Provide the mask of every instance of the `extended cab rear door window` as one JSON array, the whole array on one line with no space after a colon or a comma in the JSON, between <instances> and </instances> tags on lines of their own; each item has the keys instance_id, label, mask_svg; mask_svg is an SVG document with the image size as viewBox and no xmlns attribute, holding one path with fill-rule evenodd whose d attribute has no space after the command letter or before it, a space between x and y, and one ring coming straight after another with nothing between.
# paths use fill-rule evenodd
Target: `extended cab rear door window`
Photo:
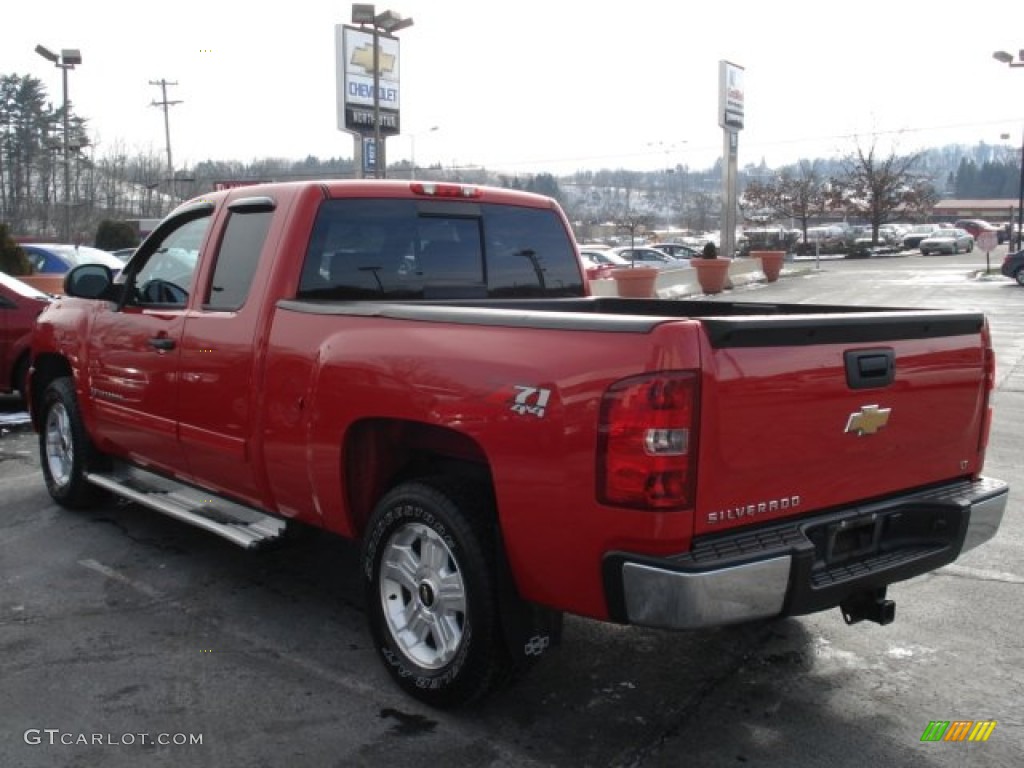
<instances>
[{"instance_id":1,"label":"extended cab rear door window","mask_svg":"<svg viewBox=\"0 0 1024 768\"><path fill-rule=\"evenodd\" d=\"M232 311L240 309L246 301L267 235L275 207L272 198L245 198L232 202L229 206L229 216L216 258L213 278L203 308L211 310Z\"/></svg>"},{"instance_id":2,"label":"extended cab rear door window","mask_svg":"<svg viewBox=\"0 0 1024 768\"><path fill-rule=\"evenodd\" d=\"M559 216L553 210L455 201L342 199L323 202L311 235L298 291L298 298L337 300L371 300L577 296L582 292L580 271L573 246Z\"/></svg>"}]
</instances>

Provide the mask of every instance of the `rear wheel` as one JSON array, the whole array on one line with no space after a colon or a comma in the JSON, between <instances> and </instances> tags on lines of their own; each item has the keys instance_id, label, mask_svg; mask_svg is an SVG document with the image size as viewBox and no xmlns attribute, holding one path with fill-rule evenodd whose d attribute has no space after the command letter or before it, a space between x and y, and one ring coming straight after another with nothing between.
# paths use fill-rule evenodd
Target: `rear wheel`
<instances>
[{"instance_id":1,"label":"rear wheel","mask_svg":"<svg viewBox=\"0 0 1024 768\"><path fill-rule=\"evenodd\" d=\"M65 377L54 380L44 391L40 412L42 428L39 433L40 461L48 492L57 503L70 508L79 508L94 505L103 495L102 490L88 482L86 475L87 470L96 466L100 460L100 456L92 444L83 424L72 379Z\"/></svg>"},{"instance_id":2,"label":"rear wheel","mask_svg":"<svg viewBox=\"0 0 1024 768\"><path fill-rule=\"evenodd\" d=\"M447 707L470 703L510 676L514 665L502 638L499 619L494 549L495 536L488 492L460 486L442 478L404 483L382 497L373 514L364 539L361 563L371 631L381 659L397 684L411 695L432 706Z\"/></svg>"},{"instance_id":3,"label":"rear wheel","mask_svg":"<svg viewBox=\"0 0 1024 768\"><path fill-rule=\"evenodd\" d=\"M1021 267L1016 270L1014 274L1014 278L1019 286L1024 286L1024 267Z\"/></svg>"}]
</instances>

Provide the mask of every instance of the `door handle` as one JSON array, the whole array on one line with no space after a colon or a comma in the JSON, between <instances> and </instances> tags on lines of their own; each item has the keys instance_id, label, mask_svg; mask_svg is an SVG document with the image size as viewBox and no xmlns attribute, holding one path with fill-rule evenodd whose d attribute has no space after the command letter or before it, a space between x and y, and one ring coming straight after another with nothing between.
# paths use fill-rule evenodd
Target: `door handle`
<instances>
[{"instance_id":1,"label":"door handle","mask_svg":"<svg viewBox=\"0 0 1024 768\"><path fill-rule=\"evenodd\" d=\"M165 337L155 337L148 340L149 345L161 351L168 351L174 349L175 345L175 341L173 339Z\"/></svg>"}]
</instances>

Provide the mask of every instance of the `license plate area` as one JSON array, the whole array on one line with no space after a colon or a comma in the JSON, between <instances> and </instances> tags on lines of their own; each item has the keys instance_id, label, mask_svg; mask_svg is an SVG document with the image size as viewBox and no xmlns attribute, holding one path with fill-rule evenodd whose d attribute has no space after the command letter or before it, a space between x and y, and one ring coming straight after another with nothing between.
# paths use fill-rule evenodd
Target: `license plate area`
<instances>
[{"instance_id":1,"label":"license plate area","mask_svg":"<svg viewBox=\"0 0 1024 768\"><path fill-rule=\"evenodd\" d=\"M873 553L878 550L881 537L883 517L873 514L869 516L845 521L828 526L826 534L825 562L829 565L841 563Z\"/></svg>"}]
</instances>

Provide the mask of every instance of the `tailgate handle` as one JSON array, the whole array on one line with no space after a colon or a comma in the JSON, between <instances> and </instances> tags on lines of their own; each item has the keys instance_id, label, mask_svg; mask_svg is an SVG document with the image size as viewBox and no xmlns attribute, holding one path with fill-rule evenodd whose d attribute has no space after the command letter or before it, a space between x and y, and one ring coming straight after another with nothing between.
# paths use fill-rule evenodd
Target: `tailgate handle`
<instances>
[{"instance_id":1,"label":"tailgate handle","mask_svg":"<svg viewBox=\"0 0 1024 768\"><path fill-rule=\"evenodd\" d=\"M878 388L888 386L895 378L895 359L893 349L884 349L848 351L844 355L845 361L847 384L852 389Z\"/></svg>"}]
</instances>

